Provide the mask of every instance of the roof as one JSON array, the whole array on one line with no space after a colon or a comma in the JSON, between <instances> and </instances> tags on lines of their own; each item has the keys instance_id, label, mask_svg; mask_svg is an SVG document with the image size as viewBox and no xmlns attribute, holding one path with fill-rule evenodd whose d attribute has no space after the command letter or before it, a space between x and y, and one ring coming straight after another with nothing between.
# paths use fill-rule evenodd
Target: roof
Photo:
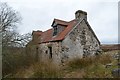
<instances>
[{"instance_id":1,"label":"roof","mask_svg":"<svg viewBox=\"0 0 120 80\"><path fill-rule=\"evenodd\" d=\"M68 33L69 33L76 23L76 22L77 21L73 20L69 22L64 21L56 19L53 21L57 21L58 24L66 25L67 27L61 32L56 36L53 36L53 29L52 28L48 30L43 32L41 36L41 42L40 43L50 42L54 41L58 41L63 40Z\"/></svg>"},{"instance_id":2,"label":"roof","mask_svg":"<svg viewBox=\"0 0 120 80\"><path fill-rule=\"evenodd\" d=\"M53 26L54 22L56 22L58 24L62 25L67 26L69 22L57 19L54 19L54 20L51 26Z\"/></svg>"},{"instance_id":3,"label":"roof","mask_svg":"<svg viewBox=\"0 0 120 80\"><path fill-rule=\"evenodd\" d=\"M65 28L62 32L61 32L55 36L53 36L53 28L49 29L48 30L43 32L41 31L37 31L36 34L42 37L39 38L41 38L39 43L44 43L57 41L61 41L65 38L68 33L69 35L69 33L73 28L73 26L74 28L77 23L78 25L78 21L75 20L75 19L71 21L69 21L69 22L57 19L54 19L53 23L51 24L53 25L55 23L59 24L66 27ZM94 36L95 36L99 43L100 45L100 42L95 34L90 26L87 21L85 21L88 26L91 30Z\"/></svg>"}]
</instances>

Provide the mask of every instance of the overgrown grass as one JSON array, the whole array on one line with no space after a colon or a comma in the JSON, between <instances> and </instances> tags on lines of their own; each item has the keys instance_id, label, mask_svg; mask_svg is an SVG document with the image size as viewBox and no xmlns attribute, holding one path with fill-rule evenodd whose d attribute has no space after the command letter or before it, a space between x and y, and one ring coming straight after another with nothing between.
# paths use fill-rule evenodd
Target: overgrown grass
<instances>
[{"instance_id":1,"label":"overgrown grass","mask_svg":"<svg viewBox=\"0 0 120 80\"><path fill-rule=\"evenodd\" d=\"M112 78L111 71L119 66L117 66L117 61L114 59L113 58L111 55L111 54L106 53L108 54L103 53L102 55L89 57L84 58L80 59L79 58L71 60L70 62L69 60L68 66L68 70L72 71L77 70L84 70L84 76L82 77L87 78ZM105 65L110 63L114 64L109 68L106 68Z\"/></svg>"},{"instance_id":2,"label":"overgrown grass","mask_svg":"<svg viewBox=\"0 0 120 80\"><path fill-rule=\"evenodd\" d=\"M49 61L47 62L35 62L35 63L30 65L28 69L22 68L21 67L18 71L17 69L17 72L9 77L10 78L59 78L63 76L62 73L62 71L60 67Z\"/></svg>"},{"instance_id":3,"label":"overgrown grass","mask_svg":"<svg viewBox=\"0 0 120 80\"><path fill-rule=\"evenodd\" d=\"M74 69L83 68L87 67L93 64L100 63L104 65L108 63L111 63L112 62L112 58L111 55L107 54L102 54L104 55L94 56L83 58L77 58L69 61L68 66Z\"/></svg>"},{"instance_id":4,"label":"overgrown grass","mask_svg":"<svg viewBox=\"0 0 120 80\"><path fill-rule=\"evenodd\" d=\"M111 63L113 60L112 56L110 55L112 54L102 54L104 55L100 55L100 57L97 61L102 64L104 65L108 63Z\"/></svg>"},{"instance_id":5,"label":"overgrown grass","mask_svg":"<svg viewBox=\"0 0 120 80\"><path fill-rule=\"evenodd\" d=\"M39 62L33 65L33 70L34 68L33 72L34 74L30 77L35 78L58 78L62 76L61 68L53 63L49 61L47 62Z\"/></svg>"},{"instance_id":6,"label":"overgrown grass","mask_svg":"<svg viewBox=\"0 0 120 80\"><path fill-rule=\"evenodd\" d=\"M111 73L112 70L118 67L115 65L112 66L108 68L105 68L105 66L99 63L96 64L94 64L84 69L86 74L87 75L85 75L82 77L89 78L113 78L112 74Z\"/></svg>"},{"instance_id":7,"label":"overgrown grass","mask_svg":"<svg viewBox=\"0 0 120 80\"><path fill-rule=\"evenodd\" d=\"M69 61L67 65L68 65L70 69L77 69L80 68L78 69L84 68L92 64L93 64L93 63L95 59L95 57L90 58L92 57L89 57L85 58L77 58Z\"/></svg>"},{"instance_id":8,"label":"overgrown grass","mask_svg":"<svg viewBox=\"0 0 120 80\"><path fill-rule=\"evenodd\" d=\"M111 73L107 72L104 66L100 64L94 64L90 66L89 65L89 69L88 67L84 69L86 70L85 71L86 75L83 77L88 78L101 78L109 76L110 74Z\"/></svg>"},{"instance_id":9,"label":"overgrown grass","mask_svg":"<svg viewBox=\"0 0 120 80\"><path fill-rule=\"evenodd\" d=\"M62 78L66 76L67 74L68 78L70 75L70 77L74 77L75 78L78 73L80 77L87 78L112 78L111 71L116 68L118 67L117 64L117 60L113 59L113 56L112 58L111 53L113 54L113 52L108 52L107 54L106 52L101 55L97 56L93 56L84 58L78 58L71 60L68 62L67 62L65 66L62 66L62 68L53 63L49 60L42 62L36 62L31 58L33 57L23 57L20 55L16 55L16 54L8 58L8 59L12 60L8 62L11 62L15 60L15 63L11 64L14 65L12 69L15 70L15 74L14 72L12 76L10 76L12 78ZM110 63L114 64L111 67L107 68L106 69L105 65L108 64ZM26 65L28 66L27 68L24 68ZM23 67L20 66L24 65L23 66ZM9 69L11 69L10 67ZM8 77L9 79L9 75ZM28 65L27 64L30 64ZM21 67L18 67L19 66ZM14 68L16 69L13 69Z\"/></svg>"}]
</instances>

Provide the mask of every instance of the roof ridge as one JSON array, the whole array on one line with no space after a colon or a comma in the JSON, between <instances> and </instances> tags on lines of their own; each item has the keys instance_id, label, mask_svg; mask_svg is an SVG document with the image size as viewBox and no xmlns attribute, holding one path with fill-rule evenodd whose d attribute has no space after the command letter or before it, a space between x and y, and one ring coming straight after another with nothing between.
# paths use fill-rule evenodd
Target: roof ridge
<instances>
[{"instance_id":1,"label":"roof ridge","mask_svg":"<svg viewBox=\"0 0 120 80\"><path fill-rule=\"evenodd\" d=\"M69 21L66 21L59 19L54 18L54 20L60 21L64 22L69 23Z\"/></svg>"}]
</instances>

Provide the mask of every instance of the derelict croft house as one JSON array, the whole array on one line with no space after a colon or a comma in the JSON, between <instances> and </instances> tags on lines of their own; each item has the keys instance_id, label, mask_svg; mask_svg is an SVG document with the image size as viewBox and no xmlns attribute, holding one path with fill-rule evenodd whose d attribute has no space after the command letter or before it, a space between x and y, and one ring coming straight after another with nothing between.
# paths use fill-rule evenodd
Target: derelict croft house
<instances>
[{"instance_id":1,"label":"derelict croft house","mask_svg":"<svg viewBox=\"0 0 120 80\"><path fill-rule=\"evenodd\" d=\"M60 63L70 59L76 58L80 58L88 56L97 54L100 49L100 43L94 32L90 26L87 20L87 13L81 10L77 10L75 14L75 19L70 21L69 22L57 19L54 19L52 24L51 26L52 28L47 30L43 32L38 30L39 31L33 31L32 36L33 37L31 41L26 45L27 51L27 53L31 55L37 59L40 60L47 60L51 59L55 62Z\"/></svg>"}]
</instances>

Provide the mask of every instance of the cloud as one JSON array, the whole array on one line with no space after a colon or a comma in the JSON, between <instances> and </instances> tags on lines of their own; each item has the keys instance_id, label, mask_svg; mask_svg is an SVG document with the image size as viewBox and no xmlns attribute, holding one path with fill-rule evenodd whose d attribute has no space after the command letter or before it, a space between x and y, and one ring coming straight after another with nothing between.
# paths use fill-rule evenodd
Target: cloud
<instances>
[{"instance_id":1,"label":"cloud","mask_svg":"<svg viewBox=\"0 0 120 80\"><path fill-rule=\"evenodd\" d=\"M23 34L28 32L32 32L32 30L42 30L44 31L52 27L51 26L51 25L54 18L56 18L64 20L69 21L75 18L74 12L79 9L86 11L87 11L88 15L88 21L90 24L95 33L102 43L117 43L118 41L118 5L118 0L82 0L3 0L1 1L6 2L12 7L16 10L20 12L22 17L23 17L22 25L19 25L19 29L18 27L20 33Z\"/></svg>"}]
</instances>

